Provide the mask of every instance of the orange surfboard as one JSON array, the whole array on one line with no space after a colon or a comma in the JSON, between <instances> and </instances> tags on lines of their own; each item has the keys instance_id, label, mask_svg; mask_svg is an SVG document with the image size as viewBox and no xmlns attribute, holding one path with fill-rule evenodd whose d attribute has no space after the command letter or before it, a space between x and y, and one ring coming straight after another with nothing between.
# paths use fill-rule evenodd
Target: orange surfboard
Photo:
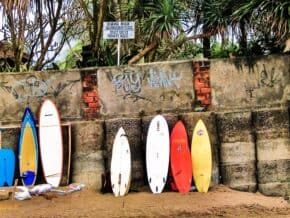
<instances>
[{"instance_id":1,"label":"orange surfboard","mask_svg":"<svg viewBox=\"0 0 290 218\"><path fill-rule=\"evenodd\" d=\"M174 182L175 185L178 191L184 193L189 192L191 186L192 180L192 167L191 156L189 148L188 138L186 130L184 125L182 121L178 121L173 128L170 138L170 160L171 174L173 178Z\"/></svg>"}]
</instances>

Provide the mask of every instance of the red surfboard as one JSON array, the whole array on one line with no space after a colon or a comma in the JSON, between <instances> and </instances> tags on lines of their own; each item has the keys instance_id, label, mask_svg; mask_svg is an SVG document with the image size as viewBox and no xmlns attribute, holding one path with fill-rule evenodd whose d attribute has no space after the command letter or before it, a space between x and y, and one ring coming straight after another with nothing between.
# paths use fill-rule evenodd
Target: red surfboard
<instances>
[{"instance_id":1,"label":"red surfboard","mask_svg":"<svg viewBox=\"0 0 290 218\"><path fill-rule=\"evenodd\" d=\"M184 193L189 192L190 188L191 188L192 178L192 165L191 156L189 148L188 138L186 130L184 125L182 121L178 121L173 128L170 138L170 159L171 173L174 181L175 182L170 185L175 185L178 191Z\"/></svg>"}]
</instances>

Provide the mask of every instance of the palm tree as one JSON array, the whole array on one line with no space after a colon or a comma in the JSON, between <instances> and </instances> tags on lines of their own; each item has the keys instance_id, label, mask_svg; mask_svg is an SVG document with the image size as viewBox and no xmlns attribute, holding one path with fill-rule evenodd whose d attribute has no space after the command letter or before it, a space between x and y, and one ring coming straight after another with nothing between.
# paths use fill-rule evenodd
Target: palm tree
<instances>
[{"instance_id":1,"label":"palm tree","mask_svg":"<svg viewBox=\"0 0 290 218\"><path fill-rule=\"evenodd\" d=\"M278 42L283 41L290 37L290 10L289 12L290 4L290 0L274 0L276 1L268 0L245 0L239 9L234 12L234 16L241 18L250 15L250 22L253 29L263 30L267 34L273 34L277 38Z\"/></svg>"},{"instance_id":2,"label":"palm tree","mask_svg":"<svg viewBox=\"0 0 290 218\"><path fill-rule=\"evenodd\" d=\"M175 38L179 33L183 31L181 18L183 10L182 4L176 0L155 0L144 3L145 14L148 14L148 17L145 17L142 23L142 31L143 35L148 35L147 40L146 38L145 48L131 59L127 62L130 64L137 62L141 58L157 48L161 40L170 40Z\"/></svg>"}]
</instances>

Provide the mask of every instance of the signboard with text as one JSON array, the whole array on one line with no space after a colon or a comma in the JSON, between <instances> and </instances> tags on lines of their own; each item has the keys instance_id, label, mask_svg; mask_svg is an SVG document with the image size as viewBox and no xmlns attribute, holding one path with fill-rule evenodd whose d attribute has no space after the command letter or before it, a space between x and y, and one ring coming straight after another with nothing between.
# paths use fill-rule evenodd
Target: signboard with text
<instances>
[{"instance_id":1,"label":"signboard with text","mask_svg":"<svg viewBox=\"0 0 290 218\"><path fill-rule=\"evenodd\" d=\"M103 25L103 38L106 39L134 39L135 37L135 23L131 21L120 21L118 22L104 22Z\"/></svg>"}]
</instances>

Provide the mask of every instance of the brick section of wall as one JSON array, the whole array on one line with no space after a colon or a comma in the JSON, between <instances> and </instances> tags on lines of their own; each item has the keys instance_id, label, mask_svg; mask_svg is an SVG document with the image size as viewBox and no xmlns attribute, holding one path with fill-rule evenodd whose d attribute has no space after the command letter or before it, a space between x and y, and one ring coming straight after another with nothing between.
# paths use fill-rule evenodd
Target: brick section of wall
<instances>
[{"instance_id":1,"label":"brick section of wall","mask_svg":"<svg viewBox=\"0 0 290 218\"><path fill-rule=\"evenodd\" d=\"M211 96L210 77L210 62L208 61L193 61L193 67L194 87L195 91L196 101L198 105L205 108L206 110L211 104Z\"/></svg>"},{"instance_id":2,"label":"brick section of wall","mask_svg":"<svg viewBox=\"0 0 290 218\"><path fill-rule=\"evenodd\" d=\"M97 84L96 73L88 72L84 72L82 75L83 98L84 108L83 107L84 118L88 119L95 118L98 116L99 110L99 99L97 89Z\"/></svg>"}]
</instances>

